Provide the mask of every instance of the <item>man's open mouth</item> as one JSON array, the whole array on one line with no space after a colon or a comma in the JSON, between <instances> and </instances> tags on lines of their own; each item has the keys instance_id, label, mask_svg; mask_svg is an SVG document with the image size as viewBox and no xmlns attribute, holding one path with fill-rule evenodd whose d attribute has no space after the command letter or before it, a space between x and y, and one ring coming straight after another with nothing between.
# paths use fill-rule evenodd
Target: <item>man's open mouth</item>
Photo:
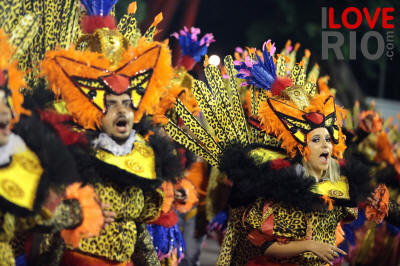
<instances>
[{"instance_id":1,"label":"man's open mouth","mask_svg":"<svg viewBox=\"0 0 400 266\"><path fill-rule=\"evenodd\" d=\"M120 117L122 118L118 118L115 124L117 129L120 133L124 133L128 131L128 122L126 118L124 117Z\"/></svg>"}]
</instances>

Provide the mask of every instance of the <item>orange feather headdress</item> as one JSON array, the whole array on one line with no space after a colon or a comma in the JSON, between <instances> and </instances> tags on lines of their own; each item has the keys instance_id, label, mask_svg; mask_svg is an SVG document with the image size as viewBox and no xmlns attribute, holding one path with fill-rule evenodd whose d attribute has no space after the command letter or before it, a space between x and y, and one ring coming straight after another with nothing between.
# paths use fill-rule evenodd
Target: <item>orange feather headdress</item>
<instances>
[{"instance_id":1,"label":"orange feather headdress","mask_svg":"<svg viewBox=\"0 0 400 266\"><path fill-rule=\"evenodd\" d=\"M261 104L258 113L262 128L266 133L276 136L281 143L281 147L285 149L289 156L293 157L299 152L307 160L309 154L309 150L307 145L309 132L316 128L324 127L329 131L333 145L333 155L337 158L342 158L342 154L346 148L345 143L345 137L341 130L342 118L345 114L344 110L339 107L335 104L334 96L327 90L320 89L318 93L317 83L318 69L314 68L306 78L305 65L307 65L309 56L309 51L300 63L294 64L294 54L288 63L287 57L284 52L276 57L274 55L275 49L274 45L269 40L263 47L262 54L256 55L256 59L248 60L244 62L237 62L236 67L239 72L238 77L245 79L245 83L265 89L266 95L266 99ZM262 68L264 74L260 74Z\"/></svg>"},{"instance_id":2,"label":"orange feather headdress","mask_svg":"<svg viewBox=\"0 0 400 266\"><path fill-rule=\"evenodd\" d=\"M4 91L7 101L8 105L12 111L13 117L11 123L14 124L18 122L21 114L29 114L29 111L24 109L22 106L24 98L20 90L26 86L24 79L24 73L17 69L17 62L11 58L13 58L14 50L8 42L8 38L6 34L0 29L0 90Z\"/></svg>"},{"instance_id":3,"label":"orange feather headdress","mask_svg":"<svg viewBox=\"0 0 400 266\"><path fill-rule=\"evenodd\" d=\"M76 45L67 50L57 50L47 52L41 66L42 74L46 76L54 93L65 101L68 110L80 125L87 129L95 129L101 127L101 118L107 111L105 100L106 94L128 94L131 98L135 116L135 122L139 122L144 113L153 114L156 109L162 95L168 87L173 74L170 52L166 43L152 41L148 33L139 38L136 32L120 31L114 27L106 26L111 16L107 15L107 23L91 22L91 19L86 19L84 32L88 32L78 40ZM156 26L162 18L159 14L152 25L153 35ZM128 14L123 20L126 24L132 14ZM102 28L93 29L93 24L102 25ZM134 12L131 7L129 12ZM133 35L136 40L131 40ZM87 25L89 20L92 24Z\"/></svg>"},{"instance_id":4,"label":"orange feather headdress","mask_svg":"<svg viewBox=\"0 0 400 266\"><path fill-rule=\"evenodd\" d=\"M333 144L333 157L342 158L342 154L346 148L345 143L345 137L341 129L342 117L344 113L343 109L335 105L333 96L329 94L317 94L311 99L309 105L302 110L289 99L273 97L271 93L267 91L267 101L261 104L259 112L263 128L268 133L277 136L282 142L281 146L286 150L291 157L294 157L298 151L307 159L309 152L307 145L308 139L307 134L314 129L320 127L325 127L330 134Z\"/></svg>"}]
</instances>

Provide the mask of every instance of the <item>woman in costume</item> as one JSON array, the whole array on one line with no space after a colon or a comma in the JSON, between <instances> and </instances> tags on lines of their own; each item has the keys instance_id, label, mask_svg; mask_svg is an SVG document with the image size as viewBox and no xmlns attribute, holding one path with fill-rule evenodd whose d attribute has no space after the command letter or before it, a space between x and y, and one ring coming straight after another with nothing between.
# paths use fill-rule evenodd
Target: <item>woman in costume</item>
<instances>
[{"instance_id":1,"label":"woman in costume","mask_svg":"<svg viewBox=\"0 0 400 266\"><path fill-rule=\"evenodd\" d=\"M230 201L231 208L228 225L218 260L217 265L266 265L270 264L295 265L319 265L331 262L341 251L335 246L338 239L336 233L339 222L354 219L357 214L357 203L368 196L369 191L365 183L368 173L363 167L353 162L345 161L338 162L345 148L343 135L341 131L341 109L335 105L334 97L324 90L318 91L316 83L318 71L313 69L307 78L304 69L309 60L299 64L287 63L287 57L283 53L279 56L274 55L275 47L269 42L264 45L261 55L254 54L243 62L236 62L236 70L231 57L227 56L224 61L230 84L224 83L218 68L210 65L204 68L208 86L201 81L195 80L193 88L193 92L213 132L205 130L194 117L190 115L178 99L174 108L193 134L190 136L170 120L165 124L166 130L177 142L181 143L213 165L218 165L233 183ZM245 119L238 91L237 72L239 77L252 86L252 110L255 115Z\"/></svg>"},{"instance_id":2,"label":"woman in costume","mask_svg":"<svg viewBox=\"0 0 400 266\"><path fill-rule=\"evenodd\" d=\"M89 168L94 170L92 176L87 175L87 182L93 184L102 202L110 206L109 211L115 212L115 219L111 224L102 230L100 236L81 241L78 247L69 247L63 258L62 265L156 265L160 264L145 223L154 222L160 215L164 194L158 188L164 180L174 180L179 174L179 161L169 139L161 135L158 130L148 125L149 120L144 114L152 114L158 105L161 97L167 90L173 74L170 59L170 52L166 43L152 41L157 25L162 19L161 14L156 17L154 23L143 36L137 28L135 17L136 4L132 3L128 9L128 13L121 20L117 28L114 18L109 14L115 1L82 1L86 9L87 15L82 22L84 35L80 37L76 44L68 50L61 49L48 52L42 64L42 72L47 78L54 93L64 100L67 109L77 123L93 136L88 140L92 148L87 152L76 151L77 161L81 169Z\"/></svg>"},{"instance_id":3,"label":"woman in costume","mask_svg":"<svg viewBox=\"0 0 400 266\"><path fill-rule=\"evenodd\" d=\"M22 51L13 49L9 44L8 38L1 29L0 34L0 48L1 52L0 63L0 121L1 125L0 140L0 178L2 185L0 191L0 212L2 227L0 246L1 252L1 265L22 265L26 263L25 250L26 241L32 229L47 232L60 233L69 245L85 236L98 234L103 224L103 215L92 188L87 187L81 188L78 183L68 187L64 197L65 187L70 184L78 178L75 162L72 156L55 134L38 119L37 115L23 108L24 96L20 93L26 86L23 73L17 69L17 63L15 59ZM41 263L49 263L55 260L62 250L53 250L52 254ZM23 26L29 28L30 23L34 22L30 16L23 18ZM56 204L48 205L52 195L58 197L60 201ZM14 34L12 40L21 40ZM86 215L88 211L92 214L89 219ZM31 41L24 38L25 43ZM90 229L86 223L90 222ZM23 28L18 33L27 29ZM83 195L76 194L77 191Z\"/></svg>"}]
</instances>

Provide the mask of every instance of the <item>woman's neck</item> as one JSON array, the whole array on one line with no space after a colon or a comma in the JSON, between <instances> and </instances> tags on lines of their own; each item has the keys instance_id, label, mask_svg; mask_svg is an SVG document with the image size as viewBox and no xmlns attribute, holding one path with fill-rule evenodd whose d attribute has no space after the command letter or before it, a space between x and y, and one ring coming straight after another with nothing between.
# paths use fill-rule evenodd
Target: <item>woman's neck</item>
<instances>
[{"instance_id":1,"label":"woman's neck","mask_svg":"<svg viewBox=\"0 0 400 266\"><path fill-rule=\"evenodd\" d=\"M314 177L315 177L317 181L320 181L321 180L323 175L323 171L322 170L320 171L316 171L313 169L309 167L309 174Z\"/></svg>"}]
</instances>

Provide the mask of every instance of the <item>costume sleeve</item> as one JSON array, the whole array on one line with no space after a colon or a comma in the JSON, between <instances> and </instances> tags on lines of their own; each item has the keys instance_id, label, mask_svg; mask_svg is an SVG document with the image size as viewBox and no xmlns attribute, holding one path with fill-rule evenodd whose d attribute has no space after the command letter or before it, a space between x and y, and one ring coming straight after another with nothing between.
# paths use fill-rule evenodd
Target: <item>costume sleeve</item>
<instances>
[{"instance_id":1,"label":"costume sleeve","mask_svg":"<svg viewBox=\"0 0 400 266\"><path fill-rule=\"evenodd\" d=\"M389 208L388 213L387 222L396 226L400 226L400 205L395 202L396 201L390 200L389 203Z\"/></svg>"},{"instance_id":2,"label":"costume sleeve","mask_svg":"<svg viewBox=\"0 0 400 266\"><path fill-rule=\"evenodd\" d=\"M227 228L221 248L219 254L218 259L216 265L225 266L223 265L229 266L234 258L235 248L238 244L240 239L246 238L245 237L246 232L242 228L242 216L244 211L244 207L239 208L234 208L230 209L230 211ZM246 260L243 264L248 262Z\"/></svg>"},{"instance_id":3,"label":"costume sleeve","mask_svg":"<svg viewBox=\"0 0 400 266\"><path fill-rule=\"evenodd\" d=\"M57 207L54 212L53 216L49 219L42 222L36 226L36 229L42 232L49 233L55 233L60 231L63 229L68 229L73 228L78 225L82 222L82 210L80 206L79 201L74 199L67 200L63 200Z\"/></svg>"},{"instance_id":4,"label":"costume sleeve","mask_svg":"<svg viewBox=\"0 0 400 266\"><path fill-rule=\"evenodd\" d=\"M144 192L144 206L141 214L138 220L139 223L148 223L153 221L157 219L160 215L163 203L164 198L164 194L162 190L161 189L157 189L154 191L148 191Z\"/></svg>"},{"instance_id":5,"label":"costume sleeve","mask_svg":"<svg viewBox=\"0 0 400 266\"><path fill-rule=\"evenodd\" d=\"M227 229L216 265L232 265L236 266L243 265L247 265L249 259L258 256L262 255L261 251L259 247L255 247L247 237L249 233L249 229L244 225L243 221L243 217L245 213L246 207L241 207L239 208L231 208L230 213Z\"/></svg>"},{"instance_id":6,"label":"costume sleeve","mask_svg":"<svg viewBox=\"0 0 400 266\"><path fill-rule=\"evenodd\" d=\"M263 199L258 199L252 206L248 208L243 216L243 223L250 231L247 237L254 246L260 247L263 251L276 241L276 236L274 236L274 221L273 208L270 206L265 206Z\"/></svg>"},{"instance_id":7,"label":"costume sleeve","mask_svg":"<svg viewBox=\"0 0 400 266\"><path fill-rule=\"evenodd\" d=\"M160 262L154 247L153 242L149 233L144 223L137 223L137 239L135 247L135 251L133 255L132 259L135 265L151 266L156 265L154 266L160 265Z\"/></svg>"},{"instance_id":8,"label":"costume sleeve","mask_svg":"<svg viewBox=\"0 0 400 266\"><path fill-rule=\"evenodd\" d=\"M356 220L358 217L358 208L344 207L343 216L341 220L346 223L349 223Z\"/></svg>"}]
</instances>

